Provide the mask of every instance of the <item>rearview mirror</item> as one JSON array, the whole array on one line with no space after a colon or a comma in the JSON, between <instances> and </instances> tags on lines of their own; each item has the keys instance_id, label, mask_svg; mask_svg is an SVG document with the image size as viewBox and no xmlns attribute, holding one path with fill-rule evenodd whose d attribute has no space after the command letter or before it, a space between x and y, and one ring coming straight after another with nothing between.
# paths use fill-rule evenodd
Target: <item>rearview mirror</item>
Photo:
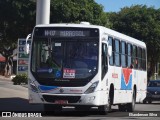
<instances>
[{"instance_id":1,"label":"rearview mirror","mask_svg":"<svg viewBox=\"0 0 160 120\"><path fill-rule=\"evenodd\" d=\"M26 50L24 50L26 54L29 54L29 47L28 40L31 36L31 34L29 34L26 38L25 49Z\"/></svg>"},{"instance_id":2,"label":"rearview mirror","mask_svg":"<svg viewBox=\"0 0 160 120\"><path fill-rule=\"evenodd\" d=\"M25 46L25 53L28 54L29 54L29 46L28 42Z\"/></svg>"},{"instance_id":3,"label":"rearview mirror","mask_svg":"<svg viewBox=\"0 0 160 120\"><path fill-rule=\"evenodd\" d=\"M112 56L112 46L109 45L108 48L108 53L109 57Z\"/></svg>"}]
</instances>

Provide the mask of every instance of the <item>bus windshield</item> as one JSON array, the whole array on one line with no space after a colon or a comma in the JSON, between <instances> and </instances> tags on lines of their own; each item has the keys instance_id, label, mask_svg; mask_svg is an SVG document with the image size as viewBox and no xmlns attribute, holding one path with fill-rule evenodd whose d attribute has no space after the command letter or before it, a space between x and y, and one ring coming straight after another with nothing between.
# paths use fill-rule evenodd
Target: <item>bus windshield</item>
<instances>
[{"instance_id":1,"label":"bus windshield","mask_svg":"<svg viewBox=\"0 0 160 120\"><path fill-rule=\"evenodd\" d=\"M45 38L41 39L34 39L33 42L32 47L33 45L33 50L31 58L31 69L34 74L40 78L54 78L59 79L57 78L64 79L82 79L95 76L97 72L98 64L98 42L93 40L88 41L84 40L59 40L48 38Z\"/></svg>"}]
</instances>

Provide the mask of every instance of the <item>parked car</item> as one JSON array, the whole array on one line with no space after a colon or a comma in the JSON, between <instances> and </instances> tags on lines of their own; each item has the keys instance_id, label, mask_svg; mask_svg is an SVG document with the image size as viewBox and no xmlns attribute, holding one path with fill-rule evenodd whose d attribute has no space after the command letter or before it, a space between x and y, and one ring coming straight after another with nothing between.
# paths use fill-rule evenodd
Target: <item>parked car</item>
<instances>
[{"instance_id":1,"label":"parked car","mask_svg":"<svg viewBox=\"0 0 160 120\"><path fill-rule=\"evenodd\" d=\"M151 103L153 102L151 101L160 101L160 80L150 80L148 83L147 89L147 93L146 97L143 102L144 103L148 103L146 102Z\"/></svg>"}]
</instances>

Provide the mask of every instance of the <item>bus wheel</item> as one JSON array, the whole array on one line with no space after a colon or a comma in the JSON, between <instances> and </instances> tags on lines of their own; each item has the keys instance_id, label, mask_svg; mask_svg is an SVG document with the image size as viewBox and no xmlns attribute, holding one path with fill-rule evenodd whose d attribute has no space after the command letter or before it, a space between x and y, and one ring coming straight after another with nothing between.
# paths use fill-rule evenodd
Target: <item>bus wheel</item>
<instances>
[{"instance_id":1,"label":"bus wheel","mask_svg":"<svg viewBox=\"0 0 160 120\"><path fill-rule=\"evenodd\" d=\"M98 109L99 113L103 115L105 115L109 112L111 111L111 104L110 95L108 98L108 104L107 105L99 106Z\"/></svg>"},{"instance_id":2,"label":"bus wheel","mask_svg":"<svg viewBox=\"0 0 160 120\"><path fill-rule=\"evenodd\" d=\"M100 106L99 105L98 110L101 115L107 115L108 111L107 108L108 110L107 105L102 105L104 106Z\"/></svg>"},{"instance_id":3,"label":"bus wheel","mask_svg":"<svg viewBox=\"0 0 160 120\"><path fill-rule=\"evenodd\" d=\"M127 106L127 111L129 112L133 112L135 108L136 97L135 93L136 94L134 90L132 98L132 103L128 103Z\"/></svg>"},{"instance_id":4,"label":"bus wheel","mask_svg":"<svg viewBox=\"0 0 160 120\"><path fill-rule=\"evenodd\" d=\"M122 104L118 105L119 111L124 112L127 110L126 107L126 105L120 105Z\"/></svg>"},{"instance_id":5,"label":"bus wheel","mask_svg":"<svg viewBox=\"0 0 160 120\"><path fill-rule=\"evenodd\" d=\"M145 100L143 100L143 104L146 104L147 101Z\"/></svg>"},{"instance_id":6,"label":"bus wheel","mask_svg":"<svg viewBox=\"0 0 160 120\"><path fill-rule=\"evenodd\" d=\"M107 108L107 112L111 112L112 108L111 108L113 101L113 99L111 102L111 98L110 95L109 95Z\"/></svg>"}]
</instances>

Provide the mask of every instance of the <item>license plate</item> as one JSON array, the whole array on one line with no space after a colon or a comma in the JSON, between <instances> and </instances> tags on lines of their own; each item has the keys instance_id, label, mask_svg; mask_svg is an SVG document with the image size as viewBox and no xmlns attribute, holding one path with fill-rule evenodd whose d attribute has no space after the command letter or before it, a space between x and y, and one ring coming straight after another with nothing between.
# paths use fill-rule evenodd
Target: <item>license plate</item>
<instances>
[{"instance_id":1,"label":"license plate","mask_svg":"<svg viewBox=\"0 0 160 120\"><path fill-rule=\"evenodd\" d=\"M55 102L53 103L58 104L68 104L68 101L66 100L55 100Z\"/></svg>"}]
</instances>

